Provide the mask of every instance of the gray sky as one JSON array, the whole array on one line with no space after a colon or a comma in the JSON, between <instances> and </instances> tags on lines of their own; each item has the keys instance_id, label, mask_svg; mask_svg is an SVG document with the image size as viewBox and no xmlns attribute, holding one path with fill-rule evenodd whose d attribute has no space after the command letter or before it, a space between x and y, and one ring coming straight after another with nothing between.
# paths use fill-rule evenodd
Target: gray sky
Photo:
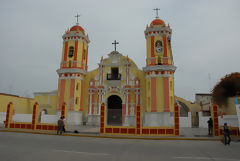
<instances>
[{"instance_id":1,"label":"gray sky","mask_svg":"<svg viewBox=\"0 0 240 161\"><path fill-rule=\"evenodd\" d=\"M172 40L172 49L174 58L174 62L177 67L175 74L175 94L180 97L193 101L195 93L205 93L210 91L219 79L232 72L239 72L240 66L240 39L240 8L240 1L236 0L139 0L43 0L37 1L33 0L1 0L0 5L0 51L1 55L0 64L0 92L5 93L16 94L22 96L32 96L32 92L45 92L57 89L57 84L58 76L55 70L59 68L62 51L62 36L67 28L69 28L75 24L76 20L74 16L78 13L81 15L79 22L89 36L91 42L89 46L89 70L97 68L97 64L102 56L106 57L114 48L111 43L116 39L120 44L117 48L119 52L132 58L141 70L145 65L146 51L146 44L144 33L147 24L150 24L155 17L155 13L152 9L157 7L161 9L159 13L160 18L173 29Z\"/></svg>"}]
</instances>

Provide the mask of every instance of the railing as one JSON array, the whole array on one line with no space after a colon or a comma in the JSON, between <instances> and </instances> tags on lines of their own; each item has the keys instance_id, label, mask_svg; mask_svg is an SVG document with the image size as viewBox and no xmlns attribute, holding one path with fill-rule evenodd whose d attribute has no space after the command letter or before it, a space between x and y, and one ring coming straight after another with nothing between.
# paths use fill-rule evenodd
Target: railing
<instances>
[{"instance_id":1,"label":"railing","mask_svg":"<svg viewBox=\"0 0 240 161\"><path fill-rule=\"evenodd\" d=\"M121 74L107 74L107 80L121 80Z\"/></svg>"}]
</instances>

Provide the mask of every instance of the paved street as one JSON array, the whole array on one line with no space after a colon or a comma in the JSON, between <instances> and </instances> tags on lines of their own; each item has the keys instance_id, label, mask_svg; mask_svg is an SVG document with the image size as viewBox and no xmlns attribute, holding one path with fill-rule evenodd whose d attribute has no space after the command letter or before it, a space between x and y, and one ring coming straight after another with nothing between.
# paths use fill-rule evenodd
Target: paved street
<instances>
[{"instance_id":1,"label":"paved street","mask_svg":"<svg viewBox=\"0 0 240 161\"><path fill-rule=\"evenodd\" d=\"M0 160L3 161L55 161L75 161L73 160L82 161L151 161L211 161L240 161L240 155L239 151L240 147L240 142L233 142L230 146L226 146L218 141L192 141L158 140L130 140L118 139L90 138L66 136L46 135L32 134L5 132L0 132Z\"/></svg>"}]
</instances>

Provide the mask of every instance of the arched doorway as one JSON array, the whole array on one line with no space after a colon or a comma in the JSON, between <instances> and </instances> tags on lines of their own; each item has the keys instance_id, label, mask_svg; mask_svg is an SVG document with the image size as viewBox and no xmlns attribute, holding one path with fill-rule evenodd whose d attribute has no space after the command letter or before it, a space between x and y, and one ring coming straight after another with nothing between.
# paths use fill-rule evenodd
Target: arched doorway
<instances>
[{"instance_id":1,"label":"arched doorway","mask_svg":"<svg viewBox=\"0 0 240 161\"><path fill-rule=\"evenodd\" d=\"M107 100L107 124L110 125L116 125L121 126L122 124L122 101L120 97L116 95L114 95L110 96Z\"/></svg>"}]
</instances>

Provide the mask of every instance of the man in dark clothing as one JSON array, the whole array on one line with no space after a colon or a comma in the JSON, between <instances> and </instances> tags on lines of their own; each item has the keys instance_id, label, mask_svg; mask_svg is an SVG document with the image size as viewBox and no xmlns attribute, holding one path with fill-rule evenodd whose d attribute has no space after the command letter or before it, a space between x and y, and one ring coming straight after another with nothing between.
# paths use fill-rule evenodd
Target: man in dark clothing
<instances>
[{"instance_id":1,"label":"man in dark clothing","mask_svg":"<svg viewBox=\"0 0 240 161\"><path fill-rule=\"evenodd\" d=\"M231 139L230 135L230 131L227 125L227 123L224 123L223 130L225 145L228 145L226 144L230 145Z\"/></svg>"},{"instance_id":2,"label":"man in dark clothing","mask_svg":"<svg viewBox=\"0 0 240 161\"><path fill-rule=\"evenodd\" d=\"M208 122L207 120L208 126L208 135L211 136L212 136L213 126L213 122L212 118L209 118Z\"/></svg>"},{"instance_id":3,"label":"man in dark clothing","mask_svg":"<svg viewBox=\"0 0 240 161\"><path fill-rule=\"evenodd\" d=\"M62 116L58 121L58 127L57 134L60 134L58 133L62 134L63 129L64 125L64 123L62 119Z\"/></svg>"}]
</instances>

